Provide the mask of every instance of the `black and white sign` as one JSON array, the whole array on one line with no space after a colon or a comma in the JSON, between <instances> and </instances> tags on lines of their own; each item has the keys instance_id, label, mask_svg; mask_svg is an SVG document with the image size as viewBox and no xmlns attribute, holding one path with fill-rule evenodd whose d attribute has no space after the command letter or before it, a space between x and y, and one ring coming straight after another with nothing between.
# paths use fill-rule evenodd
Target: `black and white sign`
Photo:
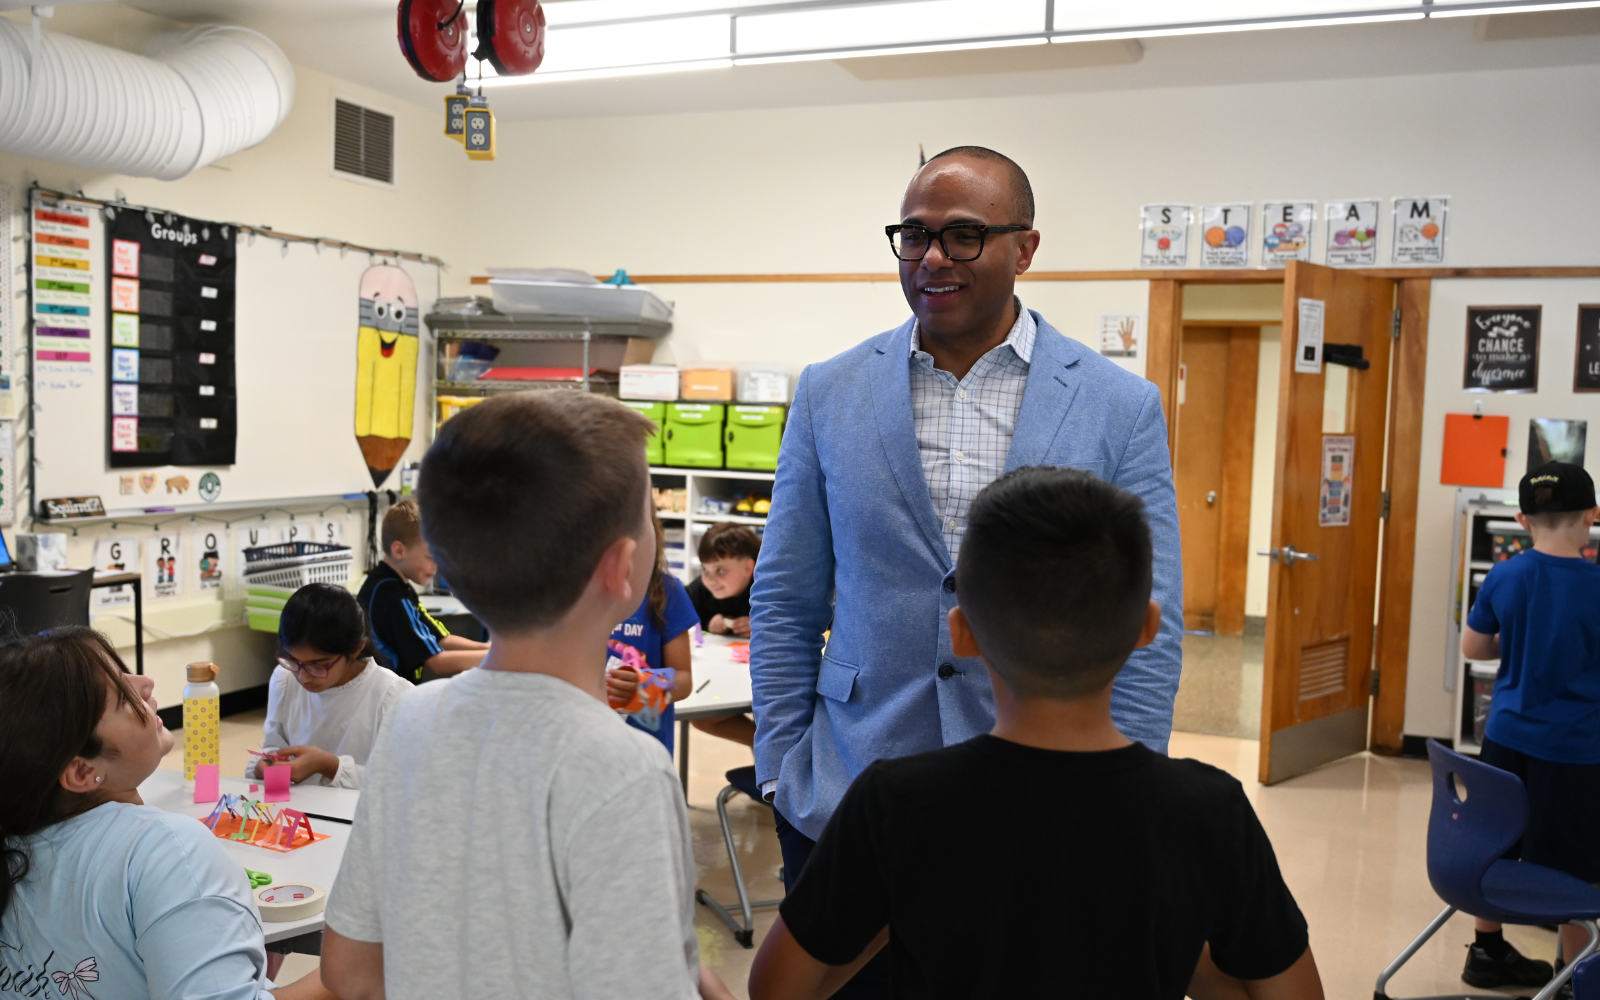
<instances>
[{"instance_id":1,"label":"black and white sign","mask_svg":"<svg viewBox=\"0 0 1600 1000\"><path fill-rule=\"evenodd\" d=\"M1540 306L1468 306L1464 390L1479 392L1536 392L1538 387L1538 352L1541 312Z\"/></svg>"},{"instance_id":2,"label":"black and white sign","mask_svg":"<svg viewBox=\"0 0 1600 1000\"><path fill-rule=\"evenodd\" d=\"M1600 304L1581 304L1578 308L1578 322L1574 385L1574 392L1600 392Z\"/></svg>"}]
</instances>

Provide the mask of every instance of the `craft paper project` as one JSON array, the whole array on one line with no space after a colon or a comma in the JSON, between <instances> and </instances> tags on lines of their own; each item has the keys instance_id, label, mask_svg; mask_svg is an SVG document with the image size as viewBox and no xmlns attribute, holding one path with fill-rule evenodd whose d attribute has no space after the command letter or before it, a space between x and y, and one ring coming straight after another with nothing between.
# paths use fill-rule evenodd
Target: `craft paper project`
<instances>
[{"instance_id":1,"label":"craft paper project","mask_svg":"<svg viewBox=\"0 0 1600 1000\"><path fill-rule=\"evenodd\" d=\"M1201 266L1211 268L1240 268L1248 266L1251 246L1250 239L1250 228L1253 205L1249 202L1202 205L1200 212L1200 231L1202 236Z\"/></svg>"},{"instance_id":2,"label":"craft paper project","mask_svg":"<svg viewBox=\"0 0 1600 1000\"><path fill-rule=\"evenodd\" d=\"M1262 215L1263 247L1261 268L1284 268L1290 259L1309 262L1315 215L1315 203L1311 201L1264 202Z\"/></svg>"},{"instance_id":3,"label":"craft paper project","mask_svg":"<svg viewBox=\"0 0 1600 1000\"><path fill-rule=\"evenodd\" d=\"M360 281L355 426L357 440L375 486L381 486L398 463L412 437L419 342L419 298L412 278L401 267L379 264L366 270Z\"/></svg>"},{"instance_id":4,"label":"craft paper project","mask_svg":"<svg viewBox=\"0 0 1600 1000\"><path fill-rule=\"evenodd\" d=\"M1377 251L1379 200L1371 199L1329 202L1325 207L1327 237L1325 263L1329 266L1369 266L1375 263Z\"/></svg>"},{"instance_id":5,"label":"craft paper project","mask_svg":"<svg viewBox=\"0 0 1600 1000\"><path fill-rule=\"evenodd\" d=\"M201 764L196 766L195 773L194 803L218 802L220 798L220 766L215 764Z\"/></svg>"},{"instance_id":6,"label":"craft paper project","mask_svg":"<svg viewBox=\"0 0 1600 1000\"><path fill-rule=\"evenodd\" d=\"M1186 204L1148 204L1141 208L1141 238L1140 267L1173 268L1186 266L1188 258L1188 238L1192 215L1191 205Z\"/></svg>"},{"instance_id":7,"label":"craft paper project","mask_svg":"<svg viewBox=\"0 0 1600 1000\"><path fill-rule=\"evenodd\" d=\"M1355 439L1353 435L1323 435L1322 476L1319 504L1319 527L1348 526L1350 522L1351 471L1353 467L1353 454Z\"/></svg>"},{"instance_id":8,"label":"craft paper project","mask_svg":"<svg viewBox=\"0 0 1600 1000\"><path fill-rule=\"evenodd\" d=\"M748 642L729 644L729 650L728 657L731 662L748 664L750 661L750 650Z\"/></svg>"},{"instance_id":9,"label":"craft paper project","mask_svg":"<svg viewBox=\"0 0 1600 1000\"><path fill-rule=\"evenodd\" d=\"M268 764L262 767L265 788L263 800L269 802L290 801L290 791L291 766L287 764Z\"/></svg>"},{"instance_id":10,"label":"craft paper project","mask_svg":"<svg viewBox=\"0 0 1600 1000\"><path fill-rule=\"evenodd\" d=\"M1465 361L1464 389L1473 392L1536 392L1538 388L1538 364L1541 317L1541 306L1469 306L1467 310L1467 345Z\"/></svg>"},{"instance_id":11,"label":"craft paper project","mask_svg":"<svg viewBox=\"0 0 1600 1000\"><path fill-rule=\"evenodd\" d=\"M1470 414L1447 414L1442 454L1441 483L1447 485L1499 488L1504 486L1506 450L1509 428L1509 416L1481 416Z\"/></svg>"},{"instance_id":12,"label":"craft paper project","mask_svg":"<svg viewBox=\"0 0 1600 1000\"><path fill-rule=\"evenodd\" d=\"M288 808L274 809L259 801L249 799L242 795L223 795L210 815L202 821L219 839L234 840L285 853L327 838L328 834L315 833L305 812Z\"/></svg>"},{"instance_id":13,"label":"craft paper project","mask_svg":"<svg viewBox=\"0 0 1600 1000\"><path fill-rule=\"evenodd\" d=\"M93 568L97 574L106 574L136 571L139 565L139 539L133 536L96 539ZM118 607L127 607L133 604L133 584L120 584L114 587L103 587L92 590L92 605L97 611Z\"/></svg>"},{"instance_id":14,"label":"craft paper project","mask_svg":"<svg viewBox=\"0 0 1600 1000\"><path fill-rule=\"evenodd\" d=\"M1527 471L1531 471L1551 461L1556 461L1583 466L1586 452L1586 420L1532 418L1529 424L1529 444L1527 460Z\"/></svg>"},{"instance_id":15,"label":"craft paper project","mask_svg":"<svg viewBox=\"0 0 1600 1000\"><path fill-rule=\"evenodd\" d=\"M639 681L632 699L625 703L611 703L611 707L620 713L633 717L638 724L651 731L659 729L661 716L670 704L670 693L677 672L671 668L655 669L648 667L642 653L633 647L615 640L607 640L608 655L607 673L627 667L637 673Z\"/></svg>"},{"instance_id":16,"label":"craft paper project","mask_svg":"<svg viewBox=\"0 0 1600 1000\"><path fill-rule=\"evenodd\" d=\"M1393 200L1393 214L1394 237L1391 262L1398 264L1440 264L1444 258L1449 198L1444 196L1428 197L1398 197Z\"/></svg>"}]
</instances>

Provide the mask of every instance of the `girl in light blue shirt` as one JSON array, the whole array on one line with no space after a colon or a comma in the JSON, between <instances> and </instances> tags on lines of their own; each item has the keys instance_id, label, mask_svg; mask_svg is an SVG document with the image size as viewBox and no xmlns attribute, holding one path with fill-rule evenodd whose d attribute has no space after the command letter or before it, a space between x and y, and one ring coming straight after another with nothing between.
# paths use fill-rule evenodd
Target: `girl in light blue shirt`
<instances>
[{"instance_id":1,"label":"girl in light blue shirt","mask_svg":"<svg viewBox=\"0 0 1600 1000\"><path fill-rule=\"evenodd\" d=\"M67 627L0 645L0 863L0 995L88 1000L141 997L177 1000L318 1000L329 996L316 973L269 993L262 929L245 874L200 822L143 805L137 790L174 742L157 715L150 678L130 676L105 637L85 627Z\"/></svg>"}]
</instances>

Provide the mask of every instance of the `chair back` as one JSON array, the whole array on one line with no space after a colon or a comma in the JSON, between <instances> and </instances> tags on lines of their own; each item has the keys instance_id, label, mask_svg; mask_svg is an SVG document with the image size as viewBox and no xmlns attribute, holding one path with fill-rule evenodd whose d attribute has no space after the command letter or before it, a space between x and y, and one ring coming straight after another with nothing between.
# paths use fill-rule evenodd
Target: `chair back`
<instances>
[{"instance_id":1,"label":"chair back","mask_svg":"<svg viewBox=\"0 0 1600 1000\"><path fill-rule=\"evenodd\" d=\"M1517 776L1446 748L1432 739L1426 743L1433 776L1433 793L1427 840L1427 866L1431 885L1441 899L1471 915L1495 919L1498 910L1482 897L1484 873L1522 837L1527 820L1527 797L1523 783ZM1459 780L1466 797L1459 797L1453 779Z\"/></svg>"},{"instance_id":2,"label":"chair back","mask_svg":"<svg viewBox=\"0 0 1600 1000\"><path fill-rule=\"evenodd\" d=\"M56 572L24 572L0 574L0 638L14 634L31 635L63 625L89 625L90 590L93 579L93 570Z\"/></svg>"},{"instance_id":3,"label":"chair back","mask_svg":"<svg viewBox=\"0 0 1600 1000\"><path fill-rule=\"evenodd\" d=\"M1593 954L1577 963L1571 980L1574 992L1574 1000L1600 1000L1600 953Z\"/></svg>"}]
</instances>

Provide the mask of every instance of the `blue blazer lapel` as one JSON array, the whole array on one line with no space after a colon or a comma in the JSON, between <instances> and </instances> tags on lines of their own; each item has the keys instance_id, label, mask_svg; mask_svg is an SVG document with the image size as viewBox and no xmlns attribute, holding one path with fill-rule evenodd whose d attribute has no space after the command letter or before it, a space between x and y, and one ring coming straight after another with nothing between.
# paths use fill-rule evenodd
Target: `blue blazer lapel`
<instances>
[{"instance_id":1,"label":"blue blazer lapel","mask_svg":"<svg viewBox=\"0 0 1600 1000\"><path fill-rule=\"evenodd\" d=\"M913 321L908 321L889 338L888 345L868 365L874 417L890 470L905 499L909 512L935 551L948 563L949 557L933 506L916 439L910 398L909 375L910 332Z\"/></svg>"},{"instance_id":2,"label":"blue blazer lapel","mask_svg":"<svg viewBox=\"0 0 1600 1000\"><path fill-rule=\"evenodd\" d=\"M1008 472L1023 466L1045 464L1078 389L1074 369L1084 348L1059 333L1035 313L1037 332L1029 369L1029 376L1005 468Z\"/></svg>"}]
</instances>

